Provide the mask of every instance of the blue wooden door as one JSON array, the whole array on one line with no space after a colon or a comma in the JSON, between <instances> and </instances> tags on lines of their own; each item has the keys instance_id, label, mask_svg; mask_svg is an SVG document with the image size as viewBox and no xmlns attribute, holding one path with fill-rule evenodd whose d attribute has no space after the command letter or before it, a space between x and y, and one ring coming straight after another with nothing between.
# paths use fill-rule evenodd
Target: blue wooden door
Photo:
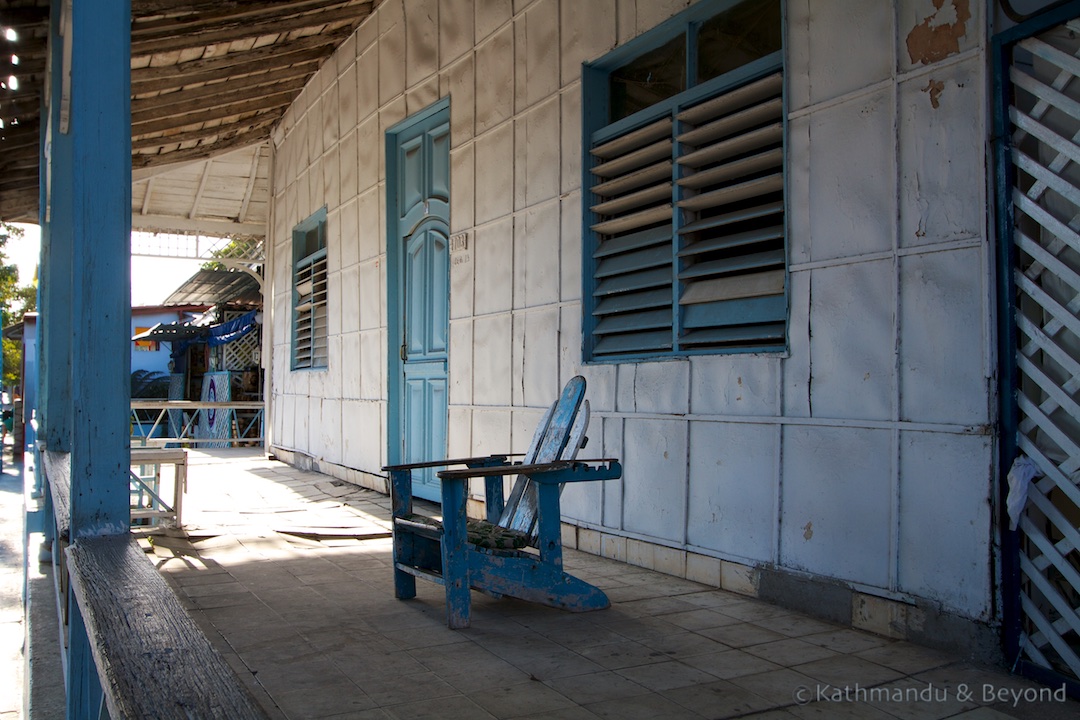
<instances>
[{"instance_id":1,"label":"blue wooden door","mask_svg":"<svg viewBox=\"0 0 1080 720\"><path fill-rule=\"evenodd\" d=\"M395 242L401 271L399 288L401 315L400 335L395 340L399 345L401 383L400 408L402 461L407 463L441 459L446 456L449 319L449 114L447 109L424 117L397 134L396 166L397 189ZM442 499L434 469L414 473L414 495L436 501Z\"/></svg>"}]
</instances>

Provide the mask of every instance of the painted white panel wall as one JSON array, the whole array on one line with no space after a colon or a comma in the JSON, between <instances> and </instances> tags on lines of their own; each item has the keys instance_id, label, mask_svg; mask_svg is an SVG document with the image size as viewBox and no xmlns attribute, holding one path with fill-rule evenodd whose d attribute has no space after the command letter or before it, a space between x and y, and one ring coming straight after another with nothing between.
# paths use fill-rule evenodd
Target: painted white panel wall
<instances>
[{"instance_id":1,"label":"painted white panel wall","mask_svg":"<svg viewBox=\"0 0 1080 720\"><path fill-rule=\"evenodd\" d=\"M375 474L386 458L388 345L385 219L385 130L443 96L451 97L451 233L464 233L468 246L451 257L449 453L455 455L525 449L536 417L571 375L586 375L594 418L587 455L623 458L624 479L564 493L565 520L629 539L618 552L644 553L642 540L670 549L849 581L866 591L926 598L962 615L985 619L991 606L992 383L986 183L986 42L981 4L924 0L865 3L831 0L787 1L789 323L787 352L771 355L704 356L663 362L583 365L581 354L581 66L683 10L684 0L530 0L386 0L304 90L274 132L273 426L277 443L335 465ZM327 371L289 371L291 228L324 204L328 208L331 244L331 354ZM925 39L936 27L956 49L931 57ZM931 536L951 544L948 559L937 558Z\"/></svg>"}]
</instances>

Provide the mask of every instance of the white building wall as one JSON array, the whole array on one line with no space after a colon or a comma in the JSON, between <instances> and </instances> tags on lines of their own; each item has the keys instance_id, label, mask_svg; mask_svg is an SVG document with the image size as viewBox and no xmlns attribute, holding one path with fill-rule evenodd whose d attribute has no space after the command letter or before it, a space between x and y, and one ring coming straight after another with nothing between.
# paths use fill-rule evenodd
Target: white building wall
<instances>
[{"instance_id":1,"label":"white building wall","mask_svg":"<svg viewBox=\"0 0 1080 720\"><path fill-rule=\"evenodd\" d=\"M571 375L585 374L594 416L588 455L622 457L626 473L622 481L566 488L564 517L582 528L578 545L628 560L717 581L734 566L769 566L841 581L872 595L928 599L961 616L986 620L991 611L992 361L990 257L986 207L987 55L982 4L960 0L854 3L843 0L789 0L787 34L790 308L788 353L700 357L662 362L586 365L581 364L581 66L687 7L684 1L612 0L386 0L306 88L275 131L273 270L273 429L275 446L312 456L329 472L376 475L387 457L387 351L384 132L446 94L451 97L451 234L467 233L469 247L451 262L449 455L525 450L537 417ZM289 371L291 228L325 204L328 209L331 329L328 370Z\"/></svg>"}]
</instances>

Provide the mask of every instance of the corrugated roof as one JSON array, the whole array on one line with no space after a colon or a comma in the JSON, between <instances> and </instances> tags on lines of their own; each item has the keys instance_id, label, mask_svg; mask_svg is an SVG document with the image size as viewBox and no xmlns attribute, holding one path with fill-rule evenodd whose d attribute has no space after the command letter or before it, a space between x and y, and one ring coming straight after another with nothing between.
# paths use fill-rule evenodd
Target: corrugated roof
<instances>
[{"instance_id":1,"label":"corrugated roof","mask_svg":"<svg viewBox=\"0 0 1080 720\"><path fill-rule=\"evenodd\" d=\"M230 304L251 307L259 307L263 303L258 281L248 273L240 271L201 269L178 288L162 303L167 306L190 305L207 305Z\"/></svg>"}]
</instances>

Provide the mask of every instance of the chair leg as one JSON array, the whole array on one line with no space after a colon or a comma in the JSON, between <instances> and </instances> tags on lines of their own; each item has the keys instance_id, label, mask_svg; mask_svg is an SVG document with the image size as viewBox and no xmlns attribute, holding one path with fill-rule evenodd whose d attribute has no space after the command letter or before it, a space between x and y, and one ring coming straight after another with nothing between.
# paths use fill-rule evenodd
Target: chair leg
<instances>
[{"instance_id":1,"label":"chair leg","mask_svg":"<svg viewBox=\"0 0 1080 720\"><path fill-rule=\"evenodd\" d=\"M397 568L398 563L411 565L415 558L413 535L398 532L395 527L393 534L393 547L395 598L404 600L416 597L416 580L414 576ZM394 518L408 516L412 511L411 482L411 470L395 470L390 472L390 485L392 505L392 514Z\"/></svg>"},{"instance_id":2,"label":"chair leg","mask_svg":"<svg viewBox=\"0 0 1080 720\"><path fill-rule=\"evenodd\" d=\"M463 480L444 480L442 484L443 514L442 565L445 588L448 626L452 629L469 628L471 599L470 594L469 564L466 522L465 485Z\"/></svg>"}]
</instances>

